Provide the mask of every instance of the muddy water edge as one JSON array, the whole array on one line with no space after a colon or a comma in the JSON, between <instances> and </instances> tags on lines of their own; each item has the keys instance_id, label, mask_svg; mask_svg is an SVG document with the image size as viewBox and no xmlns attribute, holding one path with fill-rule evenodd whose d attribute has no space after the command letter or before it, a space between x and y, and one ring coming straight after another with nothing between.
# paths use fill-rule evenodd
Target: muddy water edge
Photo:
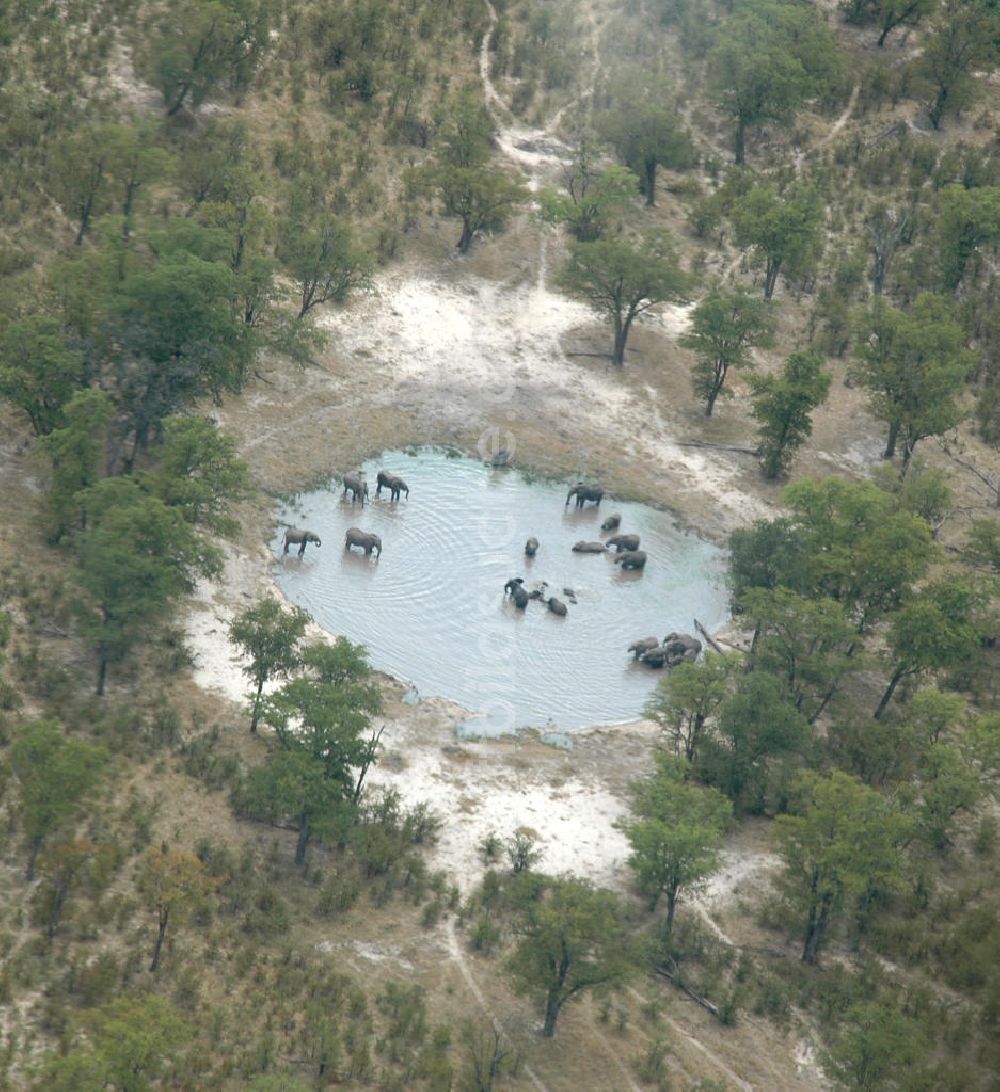
<instances>
[{"instance_id":1,"label":"muddy water edge","mask_svg":"<svg viewBox=\"0 0 1000 1092\"><path fill-rule=\"evenodd\" d=\"M302 495L282 511L272 547L278 557L284 523L308 528L322 536L323 548L310 548L301 561L292 553L275 564L275 578L290 600L308 610L325 630L366 644L375 667L412 684L421 696L449 698L477 714L465 727L473 735L496 735L527 727L561 731L634 720L662 673L632 662L626 646L637 638L691 630L695 616L711 630L727 621L721 550L681 530L667 513L642 505L605 499L600 507L565 505L567 486L549 482L530 482L515 470L492 470L476 461L423 450L414 456L394 452L363 467L373 493L379 467L404 477L412 491L396 503L383 496L364 506L344 499L339 485ZM644 572L623 572L612 554L573 553L575 541L601 541L600 522L614 510L622 515L622 532L639 534L649 560ZM556 617L540 600L519 611L504 593L504 584L516 576L567 603L566 617ZM380 559L344 549L344 532L352 525L381 536L384 552ZM536 557L527 558L523 548L529 535L541 542Z\"/></svg>"}]
</instances>

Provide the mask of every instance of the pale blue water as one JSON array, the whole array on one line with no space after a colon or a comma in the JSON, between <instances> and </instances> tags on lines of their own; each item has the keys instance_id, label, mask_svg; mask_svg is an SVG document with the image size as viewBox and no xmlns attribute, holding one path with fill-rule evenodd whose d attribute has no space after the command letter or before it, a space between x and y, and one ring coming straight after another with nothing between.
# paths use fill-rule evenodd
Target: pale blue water
<instances>
[{"instance_id":1,"label":"pale blue water","mask_svg":"<svg viewBox=\"0 0 1000 1092\"><path fill-rule=\"evenodd\" d=\"M421 697L438 696L453 700L480 715L467 723L470 734L498 734L527 726L562 731L635 719L662 673L633 662L626 646L636 638L691 631L695 616L711 631L727 619L722 553L716 546L680 530L668 514L642 505L604 499L599 508L564 506L568 485L528 482L515 470L496 471L469 459L454 459L434 450L416 454L390 453L364 466L372 493L379 467L402 476L410 487L410 499L352 505L342 500L340 484L303 495L279 514L282 521L317 532L324 546L309 546L304 559L280 556L282 527L273 540L278 582L291 601L307 609L324 629L367 645L374 666L414 685ZM649 559L642 573L622 572L609 556L572 554L574 541L601 539L600 524L613 510L623 515L621 533L638 533ZM573 587L578 601L564 619L555 616L539 601L518 612L503 594L503 584L514 576L548 581L550 592L564 600L563 587ZM353 525L381 536L385 553L378 561L343 548L344 531ZM537 557L527 560L522 549L529 534L540 540Z\"/></svg>"}]
</instances>

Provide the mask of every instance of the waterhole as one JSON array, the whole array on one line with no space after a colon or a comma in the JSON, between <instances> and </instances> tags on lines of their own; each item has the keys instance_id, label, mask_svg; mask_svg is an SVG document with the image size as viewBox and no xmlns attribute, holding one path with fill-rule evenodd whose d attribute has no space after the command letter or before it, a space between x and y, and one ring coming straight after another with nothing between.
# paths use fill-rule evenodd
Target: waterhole
<instances>
[{"instance_id":1,"label":"waterhole","mask_svg":"<svg viewBox=\"0 0 1000 1092\"><path fill-rule=\"evenodd\" d=\"M323 629L367 645L373 666L411 684L418 696L450 698L474 713L465 734L495 735L527 727L561 731L634 719L663 673L633 662L627 647L634 639L690 631L695 617L711 630L727 619L720 550L679 528L666 512L605 497L599 507L565 505L568 485L529 481L515 470L495 470L471 460L425 450L415 455L387 454L363 467L373 496L364 506L344 500L339 484L300 496L280 514L283 523L315 531L323 541L299 559L294 549L281 558L281 526L273 542L278 583L291 601L309 611ZM575 541L605 539L599 524L614 511L622 513L621 533L638 533L649 560L643 572L622 572L609 555L572 553ZM567 603L567 616L558 617L536 600L520 612L503 592L505 582L520 575L528 585L546 580L549 592ZM382 537L383 555L377 559L344 548L345 530L353 525ZM411 493L397 502L373 497L379 468L404 477ZM529 535L539 540L537 556L527 559L523 548ZM573 589L575 604L563 591Z\"/></svg>"}]
</instances>

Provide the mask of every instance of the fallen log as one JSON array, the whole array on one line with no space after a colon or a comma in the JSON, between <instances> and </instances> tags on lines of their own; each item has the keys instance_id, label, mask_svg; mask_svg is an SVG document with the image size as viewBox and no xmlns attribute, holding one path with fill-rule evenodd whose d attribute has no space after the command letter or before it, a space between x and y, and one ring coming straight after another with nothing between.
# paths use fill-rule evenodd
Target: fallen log
<instances>
[{"instance_id":1,"label":"fallen log","mask_svg":"<svg viewBox=\"0 0 1000 1092\"><path fill-rule=\"evenodd\" d=\"M758 448L753 449L737 445L729 445L700 440L693 440L689 441L678 441L678 446L689 446L715 449L751 455L757 457L760 453Z\"/></svg>"},{"instance_id":2,"label":"fallen log","mask_svg":"<svg viewBox=\"0 0 1000 1092\"><path fill-rule=\"evenodd\" d=\"M720 1017L720 1010L716 1005L695 991L683 981L677 973L662 965L654 965L653 970L670 981L698 1004L716 1017Z\"/></svg>"},{"instance_id":3,"label":"fallen log","mask_svg":"<svg viewBox=\"0 0 1000 1092\"><path fill-rule=\"evenodd\" d=\"M715 651L721 654L725 651L707 631L697 618L693 620L696 631L702 635L709 646Z\"/></svg>"}]
</instances>

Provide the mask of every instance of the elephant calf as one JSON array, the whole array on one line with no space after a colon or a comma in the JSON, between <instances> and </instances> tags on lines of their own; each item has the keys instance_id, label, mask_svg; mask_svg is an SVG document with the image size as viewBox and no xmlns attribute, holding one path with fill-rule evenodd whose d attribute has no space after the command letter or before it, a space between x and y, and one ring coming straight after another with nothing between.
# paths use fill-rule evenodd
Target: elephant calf
<instances>
[{"instance_id":1,"label":"elephant calf","mask_svg":"<svg viewBox=\"0 0 1000 1092\"><path fill-rule=\"evenodd\" d=\"M547 603L549 611L559 616L566 616L568 612L566 605L560 600L554 597L550 597Z\"/></svg>"},{"instance_id":2,"label":"elephant calf","mask_svg":"<svg viewBox=\"0 0 1000 1092\"><path fill-rule=\"evenodd\" d=\"M597 541L586 541L580 540L572 548L572 552L587 553L604 553L606 548L604 543Z\"/></svg>"},{"instance_id":3,"label":"elephant calf","mask_svg":"<svg viewBox=\"0 0 1000 1092\"><path fill-rule=\"evenodd\" d=\"M539 547L538 539L532 536L527 539L525 546L525 553L527 557L534 557Z\"/></svg>"},{"instance_id":4,"label":"elephant calf","mask_svg":"<svg viewBox=\"0 0 1000 1092\"><path fill-rule=\"evenodd\" d=\"M642 570L645 566L647 558L646 553L640 550L634 551L626 551L615 556L613 560L615 564L621 564L623 570Z\"/></svg>"},{"instance_id":5,"label":"elephant calf","mask_svg":"<svg viewBox=\"0 0 1000 1092\"><path fill-rule=\"evenodd\" d=\"M283 555L288 554L290 545L299 544L298 555L301 559L309 542L314 543L317 547L321 547L321 538L311 531L288 527L285 532L283 538Z\"/></svg>"},{"instance_id":6,"label":"elephant calf","mask_svg":"<svg viewBox=\"0 0 1000 1092\"><path fill-rule=\"evenodd\" d=\"M636 534L619 534L608 539L606 544L609 549L614 548L616 552L631 551L633 552L639 550L640 540L640 536Z\"/></svg>"},{"instance_id":7,"label":"elephant calf","mask_svg":"<svg viewBox=\"0 0 1000 1092\"><path fill-rule=\"evenodd\" d=\"M364 550L366 556L370 556L374 550L375 556L379 557L382 551L382 542L379 536L365 532L356 527L350 527L345 534L345 549L349 550L355 546Z\"/></svg>"},{"instance_id":8,"label":"elephant calf","mask_svg":"<svg viewBox=\"0 0 1000 1092\"><path fill-rule=\"evenodd\" d=\"M622 518L621 513L614 513L603 521L600 528L601 532L608 532L617 530L620 526Z\"/></svg>"}]
</instances>

